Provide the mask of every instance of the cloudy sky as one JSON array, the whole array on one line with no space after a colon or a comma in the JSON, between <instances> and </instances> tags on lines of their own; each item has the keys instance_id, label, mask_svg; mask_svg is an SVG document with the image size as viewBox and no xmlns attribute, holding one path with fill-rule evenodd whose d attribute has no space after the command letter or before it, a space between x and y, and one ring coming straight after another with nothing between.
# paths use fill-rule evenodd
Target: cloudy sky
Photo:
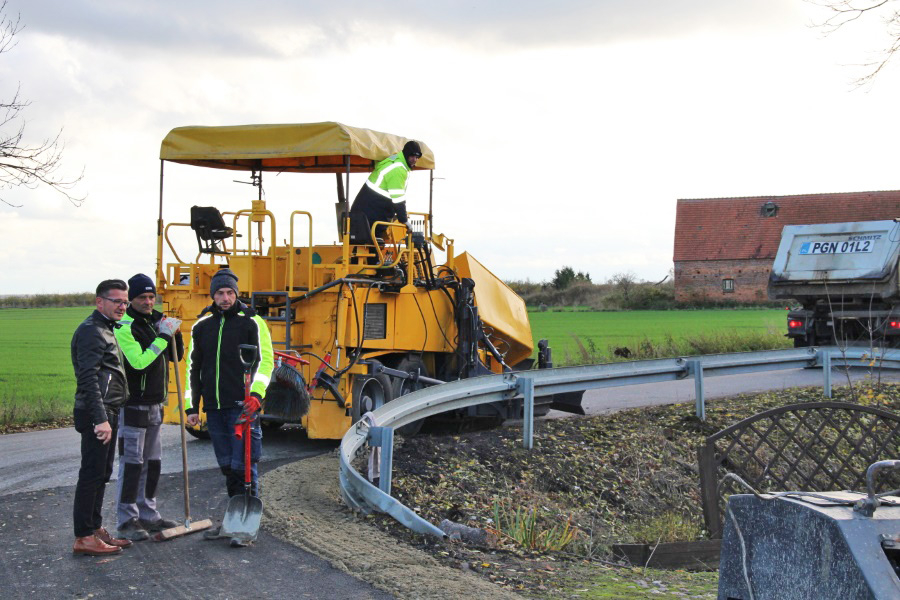
<instances>
[{"instance_id":1,"label":"cloudy sky","mask_svg":"<svg viewBox=\"0 0 900 600\"><path fill-rule=\"evenodd\" d=\"M335 121L424 140L436 154L435 226L504 279L548 280L562 264L590 273L595 282L628 270L644 280L660 280L671 268L676 199L899 189L894 147L900 125L895 117L900 71L888 68L869 89L855 90L849 83L863 72L856 66L888 43L878 19L862 20L830 37L810 26L828 15L804 0L514 0L410 2L391 6L370 2L151 0L9 0L6 13L24 24L16 47L0 56L0 99L8 100L18 87L28 101L26 135L34 143L62 128L66 144L63 173L85 173L78 190L88 198L80 208L47 188L0 190L2 199L22 207L0 206L0 294L91 290L98 280L154 269L160 141L176 126ZM193 203L231 210L246 206L255 190L231 180L245 178L238 173L171 165L166 170L166 221L186 221ZM333 176L283 175L264 181L269 207L277 213L306 208L316 215L315 242L334 242ZM427 176L413 177L409 190L411 210L427 210ZM363 178L350 179L353 195Z\"/></svg>"}]
</instances>

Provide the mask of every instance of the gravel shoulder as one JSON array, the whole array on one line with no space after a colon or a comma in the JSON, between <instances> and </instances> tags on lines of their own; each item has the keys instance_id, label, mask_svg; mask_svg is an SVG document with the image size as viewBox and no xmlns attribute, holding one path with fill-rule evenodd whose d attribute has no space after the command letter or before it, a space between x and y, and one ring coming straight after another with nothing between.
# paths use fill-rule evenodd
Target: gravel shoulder
<instances>
[{"instance_id":1,"label":"gravel shoulder","mask_svg":"<svg viewBox=\"0 0 900 600\"><path fill-rule=\"evenodd\" d=\"M417 549L370 525L350 512L341 502L337 476L339 463L336 455L328 454L285 465L266 474L263 479L265 494L265 529L283 540L325 559L335 568L371 583L375 587L401 598L437 599L475 597L485 600L521 598L517 594L503 589L471 573L442 564L429 554Z\"/></svg>"}]
</instances>

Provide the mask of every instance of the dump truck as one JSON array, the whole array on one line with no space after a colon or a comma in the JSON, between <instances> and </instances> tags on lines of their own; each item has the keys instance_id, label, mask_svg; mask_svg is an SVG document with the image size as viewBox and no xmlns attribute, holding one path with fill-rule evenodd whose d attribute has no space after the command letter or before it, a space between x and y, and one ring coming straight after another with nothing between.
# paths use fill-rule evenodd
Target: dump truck
<instances>
[{"instance_id":1,"label":"dump truck","mask_svg":"<svg viewBox=\"0 0 900 600\"><path fill-rule=\"evenodd\" d=\"M771 300L795 300L801 307L789 311L787 318L787 337L792 339L796 347L822 345L898 347L900 343L900 279L898 275L898 254L900 250L900 224L897 219L876 221L785 226L768 283L768 295Z\"/></svg>"},{"instance_id":2,"label":"dump truck","mask_svg":"<svg viewBox=\"0 0 900 600\"><path fill-rule=\"evenodd\" d=\"M549 348L544 341L536 360L525 301L469 253L457 253L453 239L434 230L433 191L435 156L426 143L420 142L422 155L410 176L410 190L428 184L428 211L410 211L407 225L394 222L372 222L372 239L363 245L351 239L349 217L352 174L370 174L377 162L402 150L408 138L331 122L325 123L175 128L163 139L160 152L160 183L156 273L157 287L165 313L181 319L187 332L210 301L208 284L217 270L227 266L239 276L239 298L267 322L279 363L297 372L295 384L308 394L302 411L267 402L262 416L265 427L299 422L310 438L339 439L360 416L415 389L452 380L553 364ZM216 199L227 189L243 191L247 186L217 187L206 195L198 185L190 188L192 207L183 201L164 212L164 184L169 163L222 171L230 178L242 170L255 191L237 210L219 210ZM267 205L275 202L264 193L263 177L332 174L336 202L290 193L290 209L277 216ZM508 401L442 415L450 420L494 422L521 415L522 399L512 398ZM580 413L580 394L536 399L536 413L554 407ZM179 422L175 390L171 388L165 414L166 422ZM323 230L320 224L336 225L333 243L318 243L312 238ZM422 424L410 424L402 433L411 434ZM429 174L429 180L418 179L420 171ZM202 437L203 428L189 430Z\"/></svg>"}]
</instances>

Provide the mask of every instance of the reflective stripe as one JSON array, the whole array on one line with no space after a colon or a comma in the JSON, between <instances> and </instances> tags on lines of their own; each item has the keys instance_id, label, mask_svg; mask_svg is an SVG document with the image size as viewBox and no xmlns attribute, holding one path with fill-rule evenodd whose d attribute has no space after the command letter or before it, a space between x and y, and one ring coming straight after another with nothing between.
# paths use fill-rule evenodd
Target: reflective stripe
<instances>
[{"instance_id":1,"label":"reflective stripe","mask_svg":"<svg viewBox=\"0 0 900 600\"><path fill-rule=\"evenodd\" d=\"M261 373L257 373L254 377L253 381L254 383L258 382L262 382L264 385L268 386L268 385L270 381L270 377L265 375Z\"/></svg>"},{"instance_id":2,"label":"reflective stripe","mask_svg":"<svg viewBox=\"0 0 900 600\"><path fill-rule=\"evenodd\" d=\"M367 180L366 184L370 189L383 196L391 200L390 192L382 189L372 182Z\"/></svg>"}]
</instances>

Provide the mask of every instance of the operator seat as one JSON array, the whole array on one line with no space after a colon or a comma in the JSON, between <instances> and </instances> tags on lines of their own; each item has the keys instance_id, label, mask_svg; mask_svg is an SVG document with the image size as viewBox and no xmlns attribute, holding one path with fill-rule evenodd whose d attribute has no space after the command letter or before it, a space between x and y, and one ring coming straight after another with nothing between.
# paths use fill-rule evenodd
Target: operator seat
<instances>
[{"instance_id":1,"label":"operator seat","mask_svg":"<svg viewBox=\"0 0 900 600\"><path fill-rule=\"evenodd\" d=\"M226 226L220 212L214 207L208 207L192 206L190 211L191 219L190 227L195 231L200 252L202 253L226 255L230 253L224 249L223 240L233 235L233 229ZM241 237L239 233L237 237Z\"/></svg>"}]
</instances>

